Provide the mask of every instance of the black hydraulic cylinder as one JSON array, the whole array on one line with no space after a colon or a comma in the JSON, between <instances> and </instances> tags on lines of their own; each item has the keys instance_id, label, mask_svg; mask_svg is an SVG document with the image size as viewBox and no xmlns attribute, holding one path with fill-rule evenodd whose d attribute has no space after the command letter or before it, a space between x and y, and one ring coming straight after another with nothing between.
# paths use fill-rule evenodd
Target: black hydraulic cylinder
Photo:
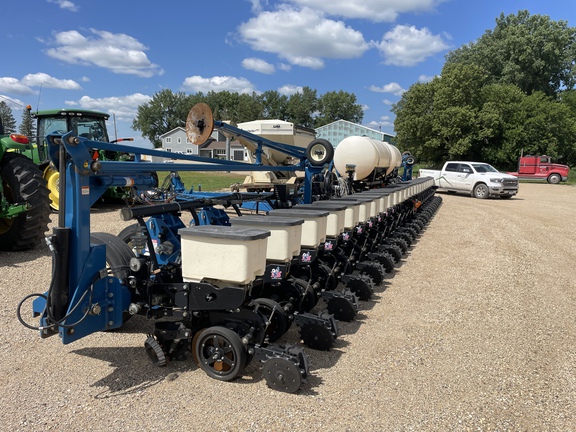
<instances>
[{"instance_id":1,"label":"black hydraulic cylinder","mask_svg":"<svg viewBox=\"0 0 576 432\"><path fill-rule=\"evenodd\" d=\"M57 321L62 319L65 316L69 299L69 282L68 278L69 270L69 245L71 229L67 228L56 227L53 229L52 244L54 248L54 271L48 301L49 314L50 318Z\"/></svg>"}]
</instances>

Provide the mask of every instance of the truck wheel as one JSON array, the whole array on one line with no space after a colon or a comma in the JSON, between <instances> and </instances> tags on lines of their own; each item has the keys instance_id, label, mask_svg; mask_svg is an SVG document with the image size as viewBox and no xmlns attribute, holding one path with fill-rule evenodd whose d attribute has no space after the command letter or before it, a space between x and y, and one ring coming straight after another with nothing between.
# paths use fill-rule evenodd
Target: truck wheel
<instances>
[{"instance_id":1,"label":"truck wheel","mask_svg":"<svg viewBox=\"0 0 576 432\"><path fill-rule=\"evenodd\" d=\"M314 139L308 146L306 150L306 157L312 166L321 166L332 161L334 154L334 148L328 140L324 139Z\"/></svg>"},{"instance_id":2,"label":"truck wheel","mask_svg":"<svg viewBox=\"0 0 576 432\"><path fill-rule=\"evenodd\" d=\"M560 183L561 179L561 177L557 174L552 174L547 178L547 182L550 184L556 184Z\"/></svg>"},{"instance_id":3,"label":"truck wheel","mask_svg":"<svg viewBox=\"0 0 576 432\"><path fill-rule=\"evenodd\" d=\"M486 184L482 183L479 183L474 187L473 192L474 197L480 199L484 199L488 198L489 194L489 189Z\"/></svg>"},{"instance_id":4,"label":"truck wheel","mask_svg":"<svg viewBox=\"0 0 576 432\"><path fill-rule=\"evenodd\" d=\"M0 250L13 251L30 249L37 245L41 240L48 227L50 208L46 181L42 178L42 174L35 164L28 157L15 153L5 153L0 165L0 175L5 196L9 204L16 203L20 204L27 203L31 206L29 210L11 218L0 219Z\"/></svg>"}]
</instances>

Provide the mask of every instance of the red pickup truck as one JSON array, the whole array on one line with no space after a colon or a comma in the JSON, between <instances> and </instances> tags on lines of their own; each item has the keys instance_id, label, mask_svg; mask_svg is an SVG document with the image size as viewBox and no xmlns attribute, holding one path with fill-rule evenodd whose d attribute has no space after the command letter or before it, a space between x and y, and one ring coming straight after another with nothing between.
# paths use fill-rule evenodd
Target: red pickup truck
<instances>
[{"instance_id":1,"label":"red pickup truck","mask_svg":"<svg viewBox=\"0 0 576 432\"><path fill-rule=\"evenodd\" d=\"M507 172L507 173L515 176L522 180L545 180L551 184L556 184L567 181L570 166L560 164L552 163L549 156L542 155L542 156L527 155L520 157L518 167L518 172Z\"/></svg>"}]
</instances>

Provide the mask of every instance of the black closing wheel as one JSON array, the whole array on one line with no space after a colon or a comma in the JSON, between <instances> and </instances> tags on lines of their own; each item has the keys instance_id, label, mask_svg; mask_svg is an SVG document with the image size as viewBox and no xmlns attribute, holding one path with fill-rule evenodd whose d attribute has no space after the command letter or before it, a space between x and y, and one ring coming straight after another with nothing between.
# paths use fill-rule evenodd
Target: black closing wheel
<instances>
[{"instance_id":1,"label":"black closing wheel","mask_svg":"<svg viewBox=\"0 0 576 432\"><path fill-rule=\"evenodd\" d=\"M346 284L347 288L351 291L357 296L359 300L364 301L370 300L374 292L373 286L374 284L370 277L365 275L356 275L356 277L350 279Z\"/></svg>"},{"instance_id":2,"label":"black closing wheel","mask_svg":"<svg viewBox=\"0 0 576 432\"><path fill-rule=\"evenodd\" d=\"M277 357L268 360L264 365L263 370L263 374L268 386L275 390L290 393L298 391L302 383L302 377L298 366L285 358Z\"/></svg>"},{"instance_id":3,"label":"black closing wheel","mask_svg":"<svg viewBox=\"0 0 576 432\"><path fill-rule=\"evenodd\" d=\"M339 297L332 297L327 303L327 308L329 313L333 315L336 320L348 322L353 321L357 313L356 308L352 302L346 298L337 296Z\"/></svg>"},{"instance_id":4,"label":"black closing wheel","mask_svg":"<svg viewBox=\"0 0 576 432\"><path fill-rule=\"evenodd\" d=\"M229 381L235 378L240 374L246 363L247 353L239 335L233 331L227 328L219 326L214 326L203 330L196 340L195 346L193 347L196 358L200 367L209 377L222 381Z\"/></svg>"},{"instance_id":5,"label":"black closing wheel","mask_svg":"<svg viewBox=\"0 0 576 432\"><path fill-rule=\"evenodd\" d=\"M144 344L146 352L151 360L156 366L160 367L164 367L167 363L165 354L162 349L159 343L152 336L148 336L148 337Z\"/></svg>"},{"instance_id":6,"label":"black closing wheel","mask_svg":"<svg viewBox=\"0 0 576 432\"><path fill-rule=\"evenodd\" d=\"M312 166L321 166L328 163L332 161L334 154L334 148L328 140L324 139L314 139L308 146L306 150L306 157Z\"/></svg>"},{"instance_id":7,"label":"black closing wheel","mask_svg":"<svg viewBox=\"0 0 576 432\"><path fill-rule=\"evenodd\" d=\"M332 331L322 324L318 323L304 323L300 329L300 335L302 340L305 345L315 350L326 351L330 350L333 345L334 337Z\"/></svg>"}]
</instances>

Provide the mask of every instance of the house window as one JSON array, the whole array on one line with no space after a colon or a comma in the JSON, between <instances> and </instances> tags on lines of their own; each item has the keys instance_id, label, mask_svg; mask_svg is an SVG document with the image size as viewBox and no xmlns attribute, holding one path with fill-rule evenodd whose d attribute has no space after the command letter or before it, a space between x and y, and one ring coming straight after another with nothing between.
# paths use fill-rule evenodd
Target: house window
<instances>
[{"instance_id":1,"label":"house window","mask_svg":"<svg viewBox=\"0 0 576 432\"><path fill-rule=\"evenodd\" d=\"M172 152L172 149L170 148L165 148L165 151L168 152Z\"/></svg>"},{"instance_id":2,"label":"house window","mask_svg":"<svg viewBox=\"0 0 576 432\"><path fill-rule=\"evenodd\" d=\"M181 139L179 136L177 139L177 143L180 144L181 143Z\"/></svg>"},{"instance_id":3,"label":"house window","mask_svg":"<svg viewBox=\"0 0 576 432\"><path fill-rule=\"evenodd\" d=\"M166 143L170 143L172 142L172 138L171 137L167 137L166 139L165 137L165 141Z\"/></svg>"},{"instance_id":4,"label":"house window","mask_svg":"<svg viewBox=\"0 0 576 432\"><path fill-rule=\"evenodd\" d=\"M187 148L186 150L186 154L193 154L193 149L191 148Z\"/></svg>"}]
</instances>

